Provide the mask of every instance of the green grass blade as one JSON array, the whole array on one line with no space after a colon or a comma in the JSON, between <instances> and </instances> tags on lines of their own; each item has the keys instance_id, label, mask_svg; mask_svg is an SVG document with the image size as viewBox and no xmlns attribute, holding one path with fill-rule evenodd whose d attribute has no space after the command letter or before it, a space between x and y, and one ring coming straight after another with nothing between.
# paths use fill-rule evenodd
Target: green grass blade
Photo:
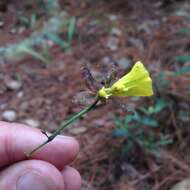
<instances>
[{"instance_id":1,"label":"green grass blade","mask_svg":"<svg viewBox=\"0 0 190 190\"><path fill-rule=\"evenodd\" d=\"M18 50L21 52L22 52L26 53L30 55L36 59L40 60L41 61L46 64L50 64L49 63L48 59L47 59L39 53L32 49L25 47L23 47Z\"/></svg>"},{"instance_id":2,"label":"green grass blade","mask_svg":"<svg viewBox=\"0 0 190 190\"><path fill-rule=\"evenodd\" d=\"M75 25L76 21L75 17L72 17L69 22L68 31L68 42L71 43L75 32Z\"/></svg>"},{"instance_id":3,"label":"green grass blade","mask_svg":"<svg viewBox=\"0 0 190 190\"><path fill-rule=\"evenodd\" d=\"M183 67L179 69L178 68L175 72L175 76L176 74L177 76L186 74L190 73L190 66L186 66L188 67Z\"/></svg>"},{"instance_id":4,"label":"green grass blade","mask_svg":"<svg viewBox=\"0 0 190 190\"><path fill-rule=\"evenodd\" d=\"M54 43L58 45L65 50L67 50L70 46L67 42L63 41L59 36L51 33L47 33L45 36L50 40L54 42Z\"/></svg>"},{"instance_id":5,"label":"green grass blade","mask_svg":"<svg viewBox=\"0 0 190 190\"><path fill-rule=\"evenodd\" d=\"M190 28L185 28L178 31L180 33L190 34Z\"/></svg>"},{"instance_id":6,"label":"green grass blade","mask_svg":"<svg viewBox=\"0 0 190 190\"><path fill-rule=\"evenodd\" d=\"M181 56L176 56L175 59L176 62L190 62L190 55L179 55Z\"/></svg>"}]
</instances>

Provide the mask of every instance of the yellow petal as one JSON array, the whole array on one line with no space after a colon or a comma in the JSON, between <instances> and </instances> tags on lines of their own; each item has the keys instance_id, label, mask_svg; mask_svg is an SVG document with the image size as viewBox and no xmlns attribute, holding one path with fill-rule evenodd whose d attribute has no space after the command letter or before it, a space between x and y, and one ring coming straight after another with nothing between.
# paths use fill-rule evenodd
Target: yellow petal
<instances>
[{"instance_id":1,"label":"yellow petal","mask_svg":"<svg viewBox=\"0 0 190 190\"><path fill-rule=\"evenodd\" d=\"M142 63L139 60L133 67L129 73L125 75L111 86L112 87L108 88L103 87L103 88L99 90L98 94L99 96L107 99L108 98L111 96L119 96L123 97L128 96L149 96L153 95L152 85L152 81L150 77L148 72Z\"/></svg>"}]
</instances>

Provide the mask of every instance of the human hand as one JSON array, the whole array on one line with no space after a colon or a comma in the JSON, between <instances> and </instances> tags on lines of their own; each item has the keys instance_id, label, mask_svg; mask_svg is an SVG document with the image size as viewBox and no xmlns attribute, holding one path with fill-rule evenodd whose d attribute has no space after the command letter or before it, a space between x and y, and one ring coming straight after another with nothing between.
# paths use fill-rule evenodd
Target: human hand
<instances>
[{"instance_id":1,"label":"human hand","mask_svg":"<svg viewBox=\"0 0 190 190\"><path fill-rule=\"evenodd\" d=\"M71 163L77 155L79 150L79 146L76 140L70 137L61 136L57 136L54 140L33 154L31 158L27 160L25 153L30 151L37 146L46 140L46 136L42 134L40 130L31 128L21 124L10 123L4 122L0 122L0 189L3 190L79 190L81 185L81 178L78 172L74 169L66 165Z\"/></svg>"}]
</instances>

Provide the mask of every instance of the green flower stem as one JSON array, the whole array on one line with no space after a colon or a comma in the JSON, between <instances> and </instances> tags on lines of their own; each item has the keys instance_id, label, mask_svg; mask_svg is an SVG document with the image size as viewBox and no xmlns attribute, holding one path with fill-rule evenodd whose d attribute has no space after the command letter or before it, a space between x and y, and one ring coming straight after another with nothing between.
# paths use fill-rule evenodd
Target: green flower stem
<instances>
[{"instance_id":1,"label":"green flower stem","mask_svg":"<svg viewBox=\"0 0 190 190\"><path fill-rule=\"evenodd\" d=\"M59 128L51 135L50 135L46 141L35 148L28 154L26 155L29 157L34 153L40 149L42 147L52 141L55 137L61 133L63 129L64 129L75 121L80 118L84 115L90 111L94 109L99 101L98 97L91 105L83 109L79 112L74 115L69 119L65 122L63 122Z\"/></svg>"}]
</instances>

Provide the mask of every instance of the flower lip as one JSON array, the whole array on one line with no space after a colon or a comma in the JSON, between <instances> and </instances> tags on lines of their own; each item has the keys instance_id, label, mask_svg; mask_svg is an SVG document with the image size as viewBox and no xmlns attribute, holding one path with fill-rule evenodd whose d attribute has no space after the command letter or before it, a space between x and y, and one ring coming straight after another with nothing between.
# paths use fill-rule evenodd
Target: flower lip
<instances>
[{"instance_id":1,"label":"flower lip","mask_svg":"<svg viewBox=\"0 0 190 190\"><path fill-rule=\"evenodd\" d=\"M128 96L149 96L153 95L152 82L149 73L144 66L139 60L132 68L130 72L129 73L125 75L113 84L111 87L107 88L103 87L98 91L98 95L100 98L104 98L107 99L111 96L127 97Z\"/></svg>"}]
</instances>

